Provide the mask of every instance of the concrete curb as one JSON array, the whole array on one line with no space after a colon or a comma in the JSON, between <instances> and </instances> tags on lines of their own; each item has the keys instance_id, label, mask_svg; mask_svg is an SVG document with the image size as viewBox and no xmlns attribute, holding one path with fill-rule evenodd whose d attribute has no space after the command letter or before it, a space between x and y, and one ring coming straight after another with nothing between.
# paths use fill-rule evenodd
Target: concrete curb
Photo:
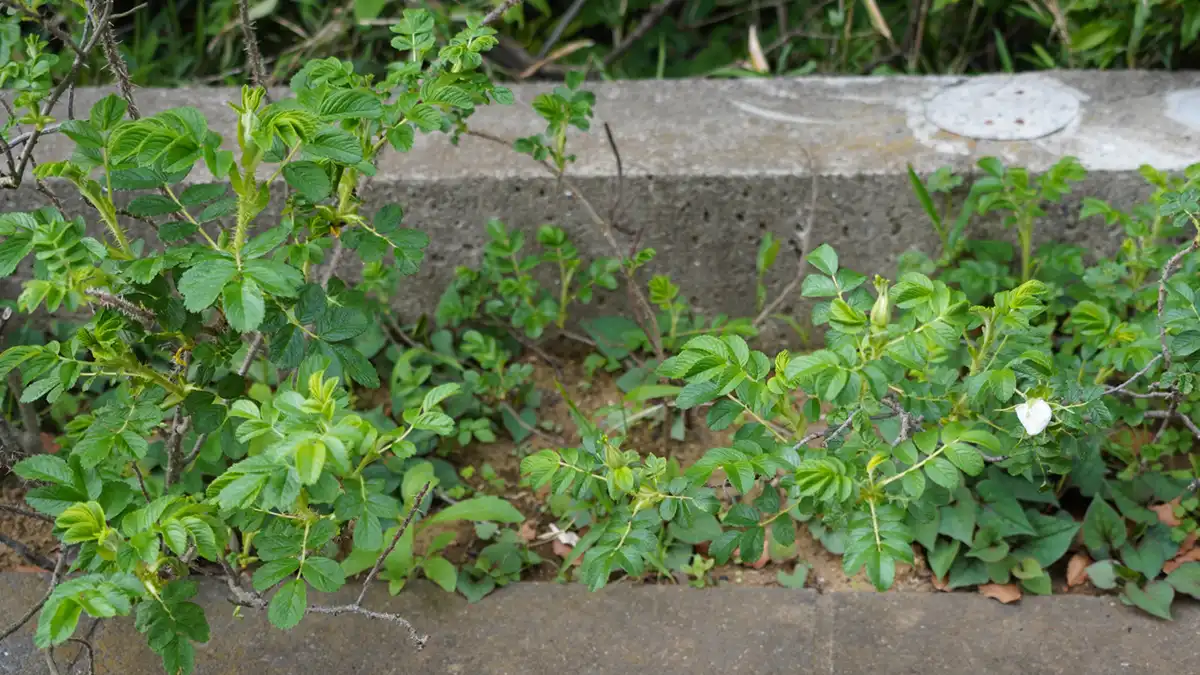
<instances>
[{"instance_id":1,"label":"concrete curb","mask_svg":"<svg viewBox=\"0 0 1200 675\"><path fill-rule=\"evenodd\" d=\"M207 610L212 640L197 649L197 675L224 673L287 673L298 675L337 673L450 673L499 675L761 673L920 673L924 675L1082 673L1093 675L1147 675L1187 673L1200 655L1200 604L1177 601L1174 622L1163 622L1126 607L1112 597L1028 597L1009 607L973 594L821 593L773 588L722 588L699 591L681 587L616 585L594 594L580 586L519 582L473 605L421 581L392 598L381 584L373 588L364 606L400 613L432 637L424 651L415 652L399 628L355 616L307 616L297 628L285 633L269 626L264 613L244 609L242 619L234 618L222 584L203 579L199 601ZM160 674L162 665L127 619L102 622L94 635L98 673ZM32 574L0 574L0 615L14 616L42 595L45 579ZM0 644L0 674L43 674L44 664L31 645L32 626ZM310 593L310 603L338 604L353 601L356 585L327 598ZM74 656L74 646L60 650L63 665Z\"/></svg>"},{"instance_id":2,"label":"concrete curb","mask_svg":"<svg viewBox=\"0 0 1200 675\"><path fill-rule=\"evenodd\" d=\"M877 77L746 80L635 81L596 85L597 117L612 124L624 163L621 219L629 228L646 227L643 243L659 251L650 273L670 273L703 312L744 315L753 292L756 243L767 230L783 238L799 234L810 246L828 242L841 252L844 265L862 272L892 274L896 255L913 246L934 254L935 239L904 175L907 163L924 173L948 164L966 171L981 156L994 155L1039 171L1066 154L1077 155L1093 173L1064 206L1051 210L1042 237L1084 244L1098 253L1112 252L1121 233L1095 220L1078 221L1078 198L1087 194L1127 207L1148 193L1136 169L1142 163L1176 171L1200 157L1200 122L1191 103L1200 98L1200 73L1070 72L980 77L1011 93L1025 86L1044 88L1078 103L1076 112L1054 121L1056 130L1037 139L1013 141L972 140L937 128L925 110L935 96L967 80L948 77ZM406 313L430 310L457 265L477 260L487 218L496 217L528 230L550 221L573 232L585 256L611 255L579 204L529 160L486 141L465 137L457 148L441 136L427 136L409 154L385 154L378 174L361 191L371 210L391 201L405 205L408 224L428 231L433 239L425 266L394 301ZM602 132L598 131L572 140L580 159L571 172L591 201L607 209L616 194L616 167ZM234 116L224 103L235 93L229 89L139 90L144 112L191 104L206 112L216 131L230 138ZM508 139L542 130L542 125L527 105L541 88L517 86L518 105L483 107L471 126ZM0 195L2 210L22 210L46 203L31 187ZM38 161L66 158L71 143L54 135L38 147ZM794 261L783 257L767 282L777 292L795 273ZM956 112L966 116L991 115L992 105L982 99ZM980 223L972 234L1011 238L996 222ZM79 90L76 108L82 111L107 90ZM807 208L813 171L819 192L814 210ZM623 292L601 302L624 305ZM11 279L0 293L15 296ZM69 200L71 209L84 212L79 200ZM795 300L783 312L803 309ZM622 310L601 305L596 313Z\"/></svg>"}]
</instances>

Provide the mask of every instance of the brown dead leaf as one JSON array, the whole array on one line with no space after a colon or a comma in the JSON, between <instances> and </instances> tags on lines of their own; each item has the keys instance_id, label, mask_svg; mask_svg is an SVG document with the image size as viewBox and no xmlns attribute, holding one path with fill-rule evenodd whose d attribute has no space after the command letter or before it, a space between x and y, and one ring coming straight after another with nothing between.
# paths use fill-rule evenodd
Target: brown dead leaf
<instances>
[{"instance_id":1,"label":"brown dead leaf","mask_svg":"<svg viewBox=\"0 0 1200 675\"><path fill-rule=\"evenodd\" d=\"M536 523L531 520L526 520L519 529L518 535L524 542L529 543L533 542L537 538Z\"/></svg>"},{"instance_id":2,"label":"brown dead leaf","mask_svg":"<svg viewBox=\"0 0 1200 675\"><path fill-rule=\"evenodd\" d=\"M1170 502L1148 507L1156 513L1160 522L1170 527L1180 526L1181 522L1174 514L1174 508L1180 504L1181 500L1179 497Z\"/></svg>"},{"instance_id":3,"label":"brown dead leaf","mask_svg":"<svg viewBox=\"0 0 1200 675\"><path fill-rule=\"evenodd\" d=\"M930 582L937 590L945 592L949 592L948 581L940 578L935 575L930 575Z\"/></svg>"},{"instance_id":4,"label":"brown dead leaf","mask_svg":"<svg viewBox=\"0 0 1200 675\"><path fill-rule=\"evenodd\" d=\"M1009 604L1020 599L1022 595L1021 591L1017 585L1013 584L999 584L992 583L979 586L978 591L986 597L994 599L1004 604Z\"/></svg>"},{"instance_id":5,"label":"brown dead leaf","mask_svg":"<svg viewBox=\"0 0 1200 675\"><path fill-rule=\"evenodd\" d=\"M556 539L552 540L552 549L553 553L561 558L566 559L570 554L574 547L563 543ZM575 559L575 564L579 564L579 559Z\"/></svg>"},{"instance_id":6,"label":"brown dead leaf","mask_svg":"<svg viewBox=\"0 0 1200 675\"><path fill-rule=\"evenodd\" d=\"M1174 571L1185 563L1190 562L1200 562L1200 547L1190 549L1185 553L1178 554L1175 558L1163 564L1163 572L1169 574Z\"/></svg>"},{"instance_id":7,"label":"brown dead leaf","mask_svg":"<svg viewBox=\"0 0 1200 675\"><path fill-rule=\"evenodd\" d=\"M1088 580L1086 569L1092 562L1089 556L1084 553L1080 552L1073 555L1069 560L1066 580L1068 589L1069 588L1084 584Z\"/></svg>"},{"instance_id":8,"label":"brown dead leaf","mask_svg":"<svg viewBox=\"0 0 1200 675\"><path fill-rule=\"evenodd\" d=\"M1178 552L1180 554L1186 553L1196 548L1200 535L1196 532L1192 532L1187 535L1182 543Z\"/></svg>"},{"instance_id":9,"label":"brown dead leaf","mask_svg":"<svg viewBox=\"0 0 1200 675\"><path fill-rule=\"evenodd\" d=\"M62 447L55 441L55 437L53 434L46 432L40 432L40 440L44 452L52 454L57 453Z\"/></svg>"}]
</instances>

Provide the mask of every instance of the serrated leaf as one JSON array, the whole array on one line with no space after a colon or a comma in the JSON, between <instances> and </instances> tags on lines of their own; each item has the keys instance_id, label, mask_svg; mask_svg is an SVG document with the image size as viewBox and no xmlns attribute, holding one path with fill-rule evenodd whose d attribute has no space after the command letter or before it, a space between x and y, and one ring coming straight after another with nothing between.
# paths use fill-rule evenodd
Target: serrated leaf
<instances>
[{"instance_id":1,"label":"serrated leaf","mask_svg":"<svg viewBox=\"0 0 1200 675\"><path fill-rule=\"evenodd\" d=\"M328 197L332 191L332 184L325 170L315 162L304 160L290 162L283 167L282 173L288 185L300 193L311 202L318 202Z\"/></svg>"},{"instance_id":2,"label":"serrated leaf","mask_svg":"<svg viewBox=\"0 0 1200 675\"><path fill-rule=\"evenodd\" d=\"M202 262L188 269L179 279L178 290L183 295L185 308L190 312L197 313L211 306L221 294L224 287L237 274L237 268L233 261L225 259L216 259Z\"/></svg>"},{"instance_id":3,"label":"serrated leaf","mask_svg":"<svg viewBox=\"0 0 1200 675\"><path fill-rule=\"evenodd\" d=\"M303 580L295 579L280 586L270 601L268 609L268 618L271 623L278 628L286 630L293 628L300 622L306 612L307 604L307 588Z\"/></svg>"}]
</instances>

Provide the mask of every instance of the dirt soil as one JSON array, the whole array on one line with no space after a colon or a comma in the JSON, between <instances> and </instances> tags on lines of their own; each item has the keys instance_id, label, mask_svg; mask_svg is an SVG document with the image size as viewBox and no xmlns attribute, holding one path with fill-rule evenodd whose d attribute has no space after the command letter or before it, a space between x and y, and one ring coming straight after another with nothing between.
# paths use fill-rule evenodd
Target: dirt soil
<instances>
[{"instance_id":1,"label":"dirt soil","mask_svg":"<svg viewBox=\"0 0 1200 675\"><path fill-rule=\"evenodd\" d=\"M579 442L567 403L554 384L557 379L580 410L596 421L620 407L623 396L613 375L601 371L588 378L580 356L573 354L559 360L557 371L542 359L531 355L526 361L534 365L534 384L543 396L538 413L538 431L518 447L501 431L501 440L488 444L477 443L450 453L449 459L458 467L474 466L476 474L465 481L480 494L494 494L508 499L528 518L519 531L545 561L522 576L523 580L554 580L570 546L540 539L556 521L541 496L519 486L521 458L540 449ZM795 555L780 559L765 559L758 568L733 564L714 567L708 576L710 583L749 586L777 586L779 573L791 573L797 564L810 566L806 586L824 592L873 590L864 573L851 576L842 571L842 558L827 551L806 527L798 527ZM687 417L685 441L672 440L662 424L649 418L632 426L622 447L675 459L685 468L711 448L728 444L728 434L709 431L701 415ZM0 510L0 532L21 541L43 556L52 557L55 546L50 524ZM916 553L916 566L901 565L897 570L893 590L904 592L933 592L938 590L921 552ZM456 538L443 554L455 564L470 563L489 542L478 539L471 523L453 524ZM24 508L23 489L11 475L0 488L0 501ZM34 568L14 551L0 543L0 570ZM1064 570L1055 570L1055 592L1095 593L1088 583L1067 590ZM486 461L503 481L503 485L486 483L479 470ZM443 528L424 530L415 545L419 552ZM676 577L656 580L648 576L646 583L687 583L687 577L679 573Z\"/></svg>"},{"instance_id":2,"label":"dirt soil","mask_svg":"<svg viewBox=\"0 0 1200 675\"><path fill-rule=\"evenodd\" d=\"M48 522L23 516L0 508L0 533L23 544L33 552L45 558L53 559L57 544L52 534L53 525ZM25 489L13 475L0 481L0 503L27 510L32 510L24 502ZM38 570L31 563L7 545L0 543L0 571L19 569Z\"/></svg>"}]
</instances>

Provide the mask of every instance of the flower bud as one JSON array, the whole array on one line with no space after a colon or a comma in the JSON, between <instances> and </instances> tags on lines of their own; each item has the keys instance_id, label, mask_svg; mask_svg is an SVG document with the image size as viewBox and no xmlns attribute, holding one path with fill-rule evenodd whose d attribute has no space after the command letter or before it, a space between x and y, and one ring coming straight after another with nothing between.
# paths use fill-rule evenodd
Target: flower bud
<instances>
[{"instance_id":1,"label":"flower bud","mask_svg":"<svg viewBox=\"0 0 1200 675\"><path fill-rule=\"evenodd\" d=\"M874 329L881 331L885 329L890 322L891 316L891 307L888 292L888 281L880 276L876 276L874 282L878 296L871 310L870 317L871 324Z\"/></svg>"}]
</instances>

